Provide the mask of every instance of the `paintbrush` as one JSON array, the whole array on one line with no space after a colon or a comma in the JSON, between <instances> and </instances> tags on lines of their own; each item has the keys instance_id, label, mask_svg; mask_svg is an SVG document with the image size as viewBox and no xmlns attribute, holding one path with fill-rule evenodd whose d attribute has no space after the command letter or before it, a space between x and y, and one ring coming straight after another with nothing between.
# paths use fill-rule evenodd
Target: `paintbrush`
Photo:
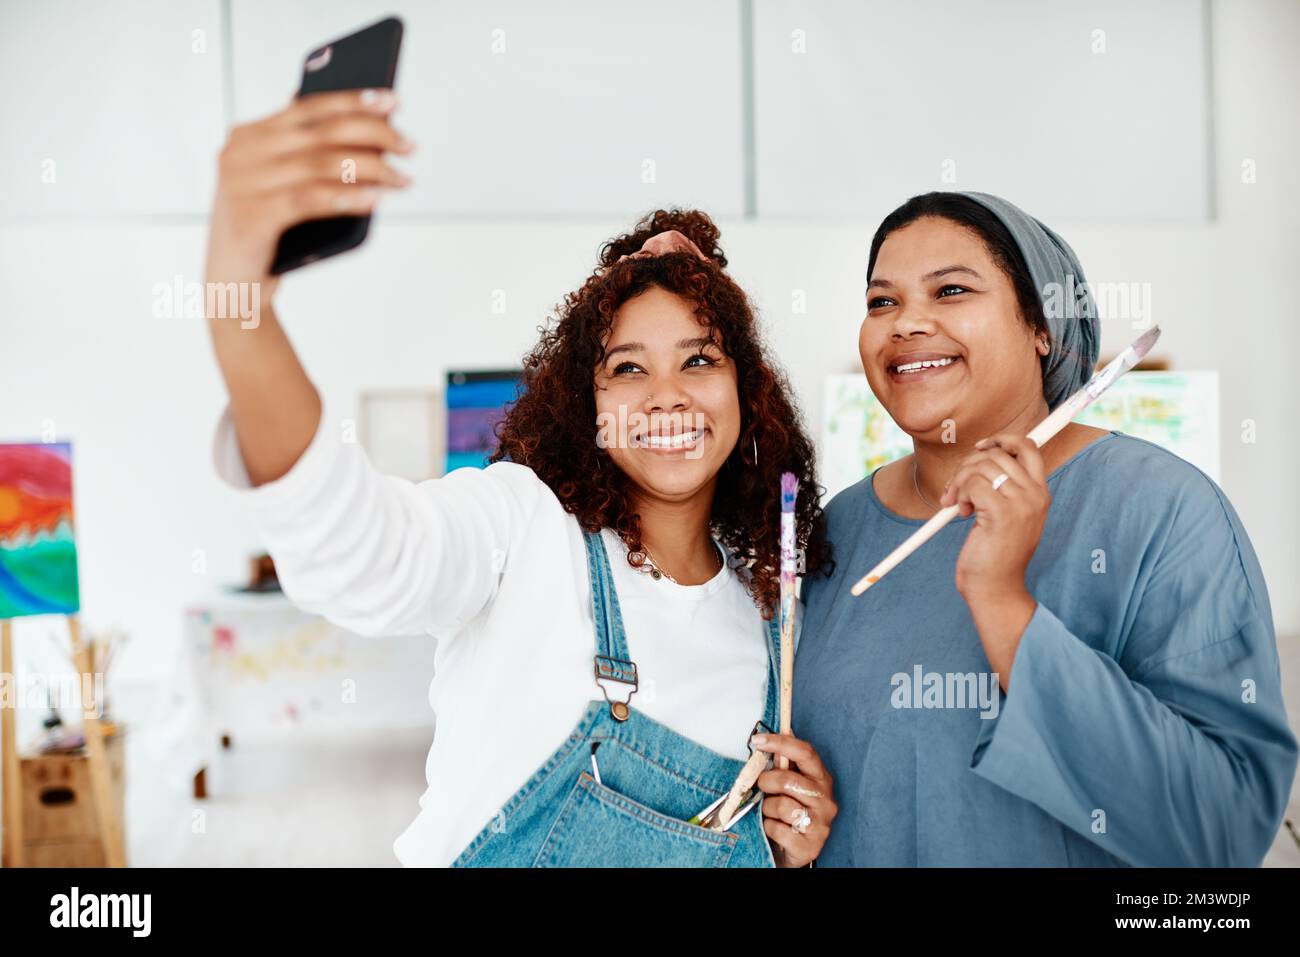
<instances>
[{"instance_id":1,"label":"paintbrush","mask_svg":"<svg viewBox=\"0 0 1300 957\"><path fill-rule=\"evenodd\" d=\"M791 735L794 638L796 607L796 555L795 505L798 491L798 479L792 472L784 472L781 478L780 571L780 677L779 696L780 734ZM778 769L788 769L790 760L784 755L778 755L776 761Z\"/></svg>"},{"instance_id":2,"label":"paintbrush","mask_svg":"<svg viewBox=\"0 0 1300 957\"><path fill-rule=\"evenodd\" d=\"M117 647L117 632L111 631L104 636L104 653L100 670L107 675Z\"/></svg>"},{"instance_id":3,"label":"paintbrush","mask_svg":"<svg viewBox=\"0 0 1300 957\"><path fill-rule=\"evenodd\" d=\"M754 750L742 768L725 798L713 812L692 818L688 823L694 823L717 830L723 830L739 808L742 802L751 796L755 782L766 767L770 756L766 752Z\"/></svg>"},{"instance_id":4,"label":"paintbrush","mask_svg":"<svg viewBox=\"0 0 1300 957\"><path fill-rule=\"evenodd\" d=\"M1159 327L1155 326L1139 338L1090 379L1088 383L1058 406L1037 426L1029 433L1028 438L1040 448L1058 433L1077 415L1099 397L1125 373L1133 368L1149 351L1160 335ZM960 505L952 505L940 510L853 586L851 595L859 596L914 552L960 513Z\"/></svg>"},{"instance_id":5,"label":"paintbrush","mask_svg":"<svg viewBox=\"0 0 1300 957\"><path fill-rule=\"evenodd\" d=\"M47 637L59 653L60 656L71 665L73 663L69 650L62 645L57 637L53 633L47 632Z\"/></svg>"}]
</instances>

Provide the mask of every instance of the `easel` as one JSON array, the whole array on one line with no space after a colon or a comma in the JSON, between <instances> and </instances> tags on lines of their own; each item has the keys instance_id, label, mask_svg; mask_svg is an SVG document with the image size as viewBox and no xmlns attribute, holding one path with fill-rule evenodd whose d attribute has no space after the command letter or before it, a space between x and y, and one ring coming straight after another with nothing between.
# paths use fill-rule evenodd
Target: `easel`
<instances>
[{"instance_id":1,"label":"easel","mask_svg":"<svg viewBox=\"0 0 1300 957\"><path fill-rule=\"evenodd\" d=\"M86 750L100 838L104 846L104 858L107 867L125 867L125 859L122 834L98 711L100 704L92 689L96 687L89 650L82 640L78 617L70 615L66 617L70 635L73 662L81 677L81 707ZM14 675L11 619L0 620L0 674L8 676L15 697L12 708L0 706L0 749L3 753L3 798L4 848L3 867L24 867L23 815L19 757L16 740L16 713L18 689L13 685Z\"/></svg>"}]
</instances>

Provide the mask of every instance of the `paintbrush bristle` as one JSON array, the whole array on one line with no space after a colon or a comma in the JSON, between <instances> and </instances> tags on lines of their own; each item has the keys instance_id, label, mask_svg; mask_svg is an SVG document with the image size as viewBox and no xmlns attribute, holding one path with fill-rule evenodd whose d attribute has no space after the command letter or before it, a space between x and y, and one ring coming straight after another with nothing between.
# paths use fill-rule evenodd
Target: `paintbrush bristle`
<instances>
[{"instance_id":1,"label":"paintbrush bristle","mask_svg":"<svg viewBox=\"0 0 1300 957\"><path fill-rule=\"evenodd\" d=\"M1160 326L1156 325L1132 344L1130 348L1133 349L1139 360L1145 357L1161 334Z\"/></svg>"},{"instance_id":2,"label":"paintbrush bristle","mask_svg":"<svg viewBox=\"0 0 1300 957\"><path fill-rule=\"evenodd\" d=\"M784 472L781 478L781 507L783 512L793 512L797 494L798 480L794 473Z\"/></svg>"}]
</instances>

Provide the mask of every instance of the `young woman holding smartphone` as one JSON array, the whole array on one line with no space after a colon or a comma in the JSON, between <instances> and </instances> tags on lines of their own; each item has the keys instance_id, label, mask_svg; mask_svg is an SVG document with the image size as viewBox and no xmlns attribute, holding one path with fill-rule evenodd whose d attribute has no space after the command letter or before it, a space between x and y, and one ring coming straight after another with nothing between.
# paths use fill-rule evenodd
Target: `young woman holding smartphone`
<instances>
[{"instance_id":1,"label":"young woman holding smartphone","mask_svg":"<svg viewBox=\"0 0 1300 957\"><path fill-rule=\"evenodd\" d=\"M302 220L371 209L380 190L406 183L383 155L412 148L391 126L392 93L369 91L306 96L275 116L234 130L222 155L206 268L209 283L258 282L264 309L256 326L210 316L211 338L230 397L215 446L219 472L248 504L289 596L303 607L363 634L428 633L439 640L431 693L438 720L419 815L394 846L407 865L508 866L806 866L818 856L836 812L830 779L811 744L775 733L749 743L756 719L776 727L779 475L791 470L812 490L813 452L781 375L764 356L747 298L726 273L716 229L703 213L659 212L603 248L600 267L563 305L526 362L524 392L506 415L494 463L417 484L379 475L356 444L345 444L270 307L276 281L267 272L279 233ZM728 790L752 747L789 757L790 770L768 770L758 779L762 807L721 832L688 821ZM826 561L815 494L799 496L798 542L811 569ZM343 161L355 161L356 183L338 181Z\"/></svg>"}]
</instances>

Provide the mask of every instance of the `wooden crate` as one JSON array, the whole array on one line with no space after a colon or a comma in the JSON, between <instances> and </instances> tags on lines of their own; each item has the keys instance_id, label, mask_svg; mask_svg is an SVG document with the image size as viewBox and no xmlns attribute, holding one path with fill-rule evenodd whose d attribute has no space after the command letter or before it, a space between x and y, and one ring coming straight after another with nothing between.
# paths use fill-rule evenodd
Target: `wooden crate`
<instances>
[{"instance_id":1,"label":"wooden crate","mask_svg":"<svg viewBox=\"0 0 1300 957\"><path fill-rule=\"evenodd\" d=\"M23 821L24 863L33 867L104 867L106 860L98 823L87 754L84 750L69 754L26 755L21 757L21 802ZM123 814L125 790L124 757L124 734L118 732L104 738L119 822Z\"/></svg>"}]
</instances>

